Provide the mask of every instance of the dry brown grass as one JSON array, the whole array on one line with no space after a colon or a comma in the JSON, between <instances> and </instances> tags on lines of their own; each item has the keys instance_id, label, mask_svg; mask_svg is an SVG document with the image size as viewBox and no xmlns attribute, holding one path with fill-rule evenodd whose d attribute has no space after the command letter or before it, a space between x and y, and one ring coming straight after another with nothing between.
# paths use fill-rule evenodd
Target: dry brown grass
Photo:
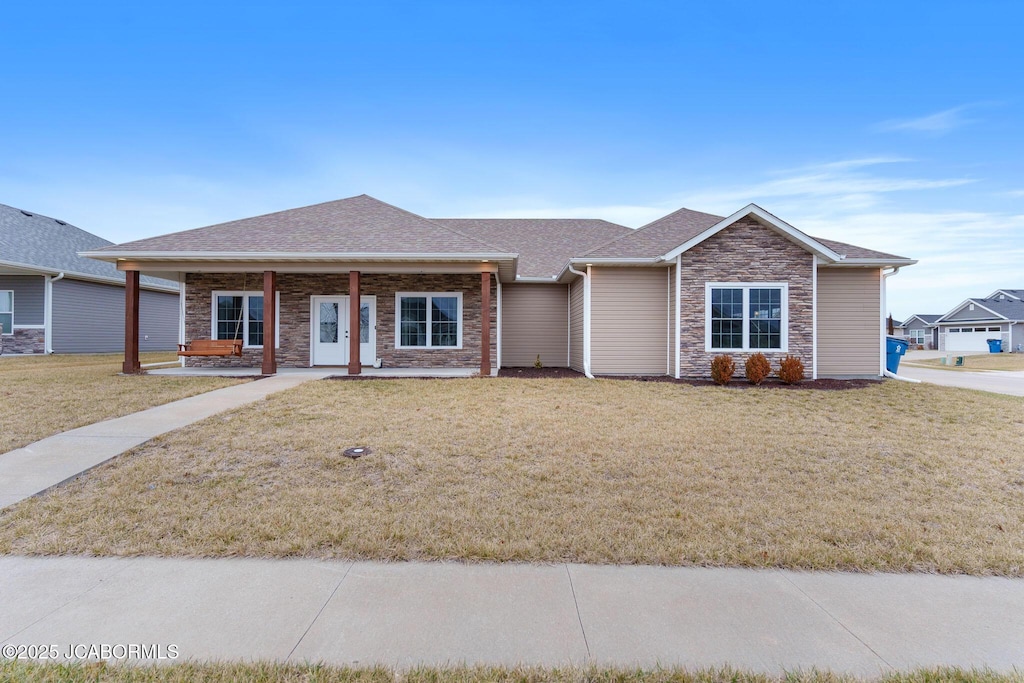
<instances>
[{"instance_id":1,"label":"dry brown grass","mask_svg":"<svg viewBox=\"0 0 1024 683\"><path fill-rule=\"evenodd\" d=\"M911 670L868 679L822 671L802 671L773 675L746 672L728 667L690 671L675 667L651 669L604 667L599 666L550 668L534 667L417 667L401 672L383 666L369 667L348 667L319 664L237 663L187 663L152 666L109 665L103 662L79 664L43 664L0 661L0 678L27 683L58 681L65 683L232 683L236 681L294 683L855 683L868 680L884 683L1011 683L1023 680L1020 674L1003 674L984 669L963 669L952 667Z\"/></svg>"},{"instance_id":2,"label":"dry brown grass","mask_svg":"<svg viewBox=\"0 0 1024 683\"><path fill-rule=\"evenodd\" d=\"M717 565L1024 575L1024 399L932 386L888 382L862 389L835 392L705 388L619 380L485 380L321 381L308 384L160 438L60 489L0 513L0 553L58 554L315 557ZM368 445L375 453L354 462L341 456L344 447Z\"/></svg>"},{"instance_id":3,"label":"dry brown grass","mask_svg":"<svg viewBox=\"0 0 1024 683\"><path fill-rule=\"evenodd\" d=\"M1002 353L998 354L970 355L965 357L964 366L957 366L943 365L940 358L914 360L909 364L936 369L942 369L956 371L1024 371L1024 354L1016 353ZM950 354L954 356L963 354Z\"/></svg>"},{"instance_id":4,"label":"dry brown grass","mask_svg":"<svg viewBox=\"0 0 1024 683\"><path fill-rule=\"evenodd\" d=\"M119 375L123 358L120 354L66 355L0 357L0 454L58 433L236 383L241 380L220 378L172 377L149 375L129 377ZM149 353L141 355L143 364L175 359L174 353Z\"/></svg>"}]
</instances>

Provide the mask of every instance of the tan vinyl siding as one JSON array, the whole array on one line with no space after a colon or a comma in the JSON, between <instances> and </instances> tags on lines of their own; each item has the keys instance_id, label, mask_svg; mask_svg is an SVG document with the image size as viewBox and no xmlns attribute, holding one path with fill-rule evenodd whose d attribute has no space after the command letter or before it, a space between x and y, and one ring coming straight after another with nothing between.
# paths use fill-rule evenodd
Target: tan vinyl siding
<instances>
[{"instance_id":1,"label":"tan vinyl siding","mask_svg":"<svg viewBox=\"0 0 1024 683\"><path fill-rule=\"evenodd\" d=\"M568 367L568 289L567 285L547 284L510 284L502 287L502 366L507 367L529 367L534 365L538 356L545 367Z\"/></svg>"},{"instance_id":2,"label":"tan vinyl siding","mask_svg":"<svg viewBox=\"0 0 1024 683\"><path fill-rule=\"evenodd\" d=\"M818 335L818 376L829 377L855 375L878 376L880 371L881 333L880 269L856 268L819 268L817 275Z\"/></svg>"},{"instance_id":3,"label":"tan vinyl siding","mask_svg":"<svg viewBox=\"0 0 1024 683\"><path fill-rule=\"evenodd\" d=\"M569 366L579 372L584 372L583 360L584 302L584 280L579 278L570 285L570 351Z\"/></svg>"},{"instance_id":4,"label":"tan vinyl siding","mask_svg":"<svg viewBox=\"0 0 1024 683\"><path fill-rule=\"evenodd\" d=\"M668 295L666 287L666 268L592 268L591 299L591 370L596 374L665 374L667 353L666 332L668 325Z\"/></svg>"}]
</instances>

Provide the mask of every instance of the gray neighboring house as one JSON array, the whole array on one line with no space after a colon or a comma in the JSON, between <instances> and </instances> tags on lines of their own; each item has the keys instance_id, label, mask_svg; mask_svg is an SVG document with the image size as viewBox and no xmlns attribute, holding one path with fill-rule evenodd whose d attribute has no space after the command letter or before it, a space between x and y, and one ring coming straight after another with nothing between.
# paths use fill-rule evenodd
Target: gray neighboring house
<instances>
[{"instance_id":1,"label":"gray neighboring house","mask_svg":"<svg viewBox=\"0 0 1024 683\"><path fill-rule=\"evenodd\" d=\"M939 350L955 352L972 352L981 353L989 351L988 339L1001 339L1003 352L1024 352L1024 289L998 289L987 297L966 299L936 321L938 333Z\"/></svg>"},{"instance_id":2,"label":"gray neighboring house","mask_svg":"<svg viewBox=\"0 0 1024 683\"><path fill-rule=\"evenodd\" d=\"M112 243L58 219L0 204L0 351L5 354L80 353L120 352L124 350L125 299L125 275L112 264L81 257L77 253L106 247ZM140 349L144 351L175 350L179 336L179 287L176 282L143 276L140 295Z\"/></svg>"},{"instance_id":3,"label":"gray neighboring house","mask_svg":"<svg viewBox=\"0 0 1024 683\"><path fill-rule=\"evenodd\" d=\"M934 323L943 316L939 314L914 314L903 323L904 335L910 344L924 349L935 350L939 348L938 326Z\"/></svg>"}]
</instances>

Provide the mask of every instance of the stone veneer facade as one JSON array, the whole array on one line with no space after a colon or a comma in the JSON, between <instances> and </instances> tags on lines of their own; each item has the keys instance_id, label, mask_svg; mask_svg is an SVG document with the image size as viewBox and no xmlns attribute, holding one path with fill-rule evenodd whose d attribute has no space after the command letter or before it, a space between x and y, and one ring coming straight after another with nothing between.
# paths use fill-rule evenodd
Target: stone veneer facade
<instances>
[{"instance_id":1,"label":"stone veneer facade","mask_svg":"<svg viewBox=\"0 0 1024 683\"><path fill-rule=\"evenodd\" d=\"M463 274L364 274L360 277L360 294L376 296L376 356L382 359L384 367L412 367L479 368L481 359L481 278L479 273ZM395 341L395 296L396 292L462 292L462 349L397 349ZM311 315L310 296L346 296L349 292L349 274L299 274L277 273L277 286L280 293L280 333L277 363L280 368L310 367ZM212 333L212 291L241 291L247 283L249 292L262 291L263 272L239 273L187 273L185 298L187 339L209 339ZM262 348L244 348L242 357L187 357L185 363L191 367L259 367L262 362ZM491 281L491 363L497 368L497 285L493 275Z\"/></svg>"},{"instance_id":2,"label":"stone veneer facade","mask_svg":"<svg viewBox=\"0 0 1024 683\"><path fill-rule=\"evenodd\" d=\"M680 374L684 377L710 377L711 360L718 354L705 352L705 315L707 304L704 285L708 282L788 282L788 354L799 357L803 363L806 376L810 378L813 359L813 287L814 255L754 220L747 218L739 221L684 253L681 261ZM729 351L736 363L737 377L743 377L745 359L757 351ZM761 350L777 371L779 361L787 353Z\"/></svg>"},{"instance_id":3,"label":"stone veneer facade","mask_svg":"<svg viewBox=\"0 0 1024 683\"><path fill-rule=\"evenodd\" d=\"M1 335L0 340L0 353L9 354L45 354L45 330L41 328L15 328L12 335Z\"/></svg>"}]
</instances>

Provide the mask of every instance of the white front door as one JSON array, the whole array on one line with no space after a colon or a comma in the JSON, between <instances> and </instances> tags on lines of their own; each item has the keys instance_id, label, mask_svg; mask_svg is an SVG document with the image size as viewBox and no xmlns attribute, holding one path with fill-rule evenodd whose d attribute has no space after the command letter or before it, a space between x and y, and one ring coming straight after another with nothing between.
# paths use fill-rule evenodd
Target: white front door
<instances>
[{"instance_id":1,"label":"white front door","mask_svg":"<svg viewBox=\"0 0 1024 683\"><path fill-rule=\"evenodd\" d=\"M313 296L312 301L312 365L347 365L349 357L348 296Z\"/></svg>"},{"instance_id":2,"label":"white front door","mask_svg":"<svg viewBox=\"0 0 1024 683\"><path fill-rule=\"evenodd\" d=\"M349 318L349 296L315 296L311 298L312 312L311 320L312 352L312 365L347 365L349 361L349 337L351 328ZM361 365L372 365L376 356L376 296L364 296L361 297L359 334L360 360Z\"/></svg>"}]
</instances>

